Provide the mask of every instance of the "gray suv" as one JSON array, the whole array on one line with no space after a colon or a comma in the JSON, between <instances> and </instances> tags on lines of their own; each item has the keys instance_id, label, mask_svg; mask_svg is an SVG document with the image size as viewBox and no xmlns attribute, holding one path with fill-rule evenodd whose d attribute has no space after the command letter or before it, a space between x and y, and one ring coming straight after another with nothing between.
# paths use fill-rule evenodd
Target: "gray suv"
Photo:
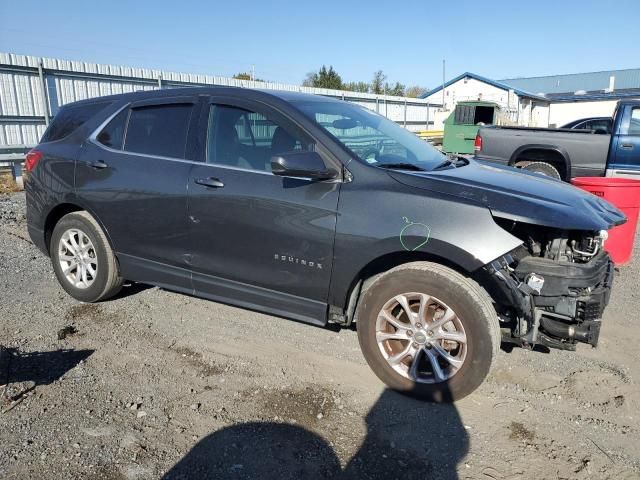
<instances>
[{"instance_id":1,"label":"gray suv","mask_svg":"<svg viewBox=\"0 0 640 480\"><path fill-rule=\"evenodd\" d=\"M502 341L529 347L537 344L572 350L580 342L596 345L612 282L613 266L603 247L607 229L624 222L626 217L605 201L557 181L440 153L411 133L374 112L346 102L302 94L216 87L139 92L89 100L64 106L28 158L27 211L29 232L35 244L49 257L60 284L74 299L94 303L116 295L125 280L140 282L322 326L328 324L355 325L364 356L375 373L391 388L434 401L449 401L469 394L483 382Z\"/></svg>"}]
</instances>

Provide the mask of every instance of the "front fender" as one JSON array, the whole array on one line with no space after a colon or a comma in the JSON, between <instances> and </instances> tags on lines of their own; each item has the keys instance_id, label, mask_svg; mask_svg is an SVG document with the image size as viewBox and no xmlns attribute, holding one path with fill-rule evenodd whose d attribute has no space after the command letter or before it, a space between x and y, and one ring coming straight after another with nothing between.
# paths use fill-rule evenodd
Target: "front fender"
<instances>
[{"instance_id":1,"label":"front fender","mask_svg":"<svg viewBox=\"0 0 640 480\"><path fill-rule=\"evenodd\" d=\"M435 195L430 192L405 187L401 190L383 192L377 191L375 195L381 197L375 204L371 204L371 190L342 189L340 203L340 213L337 224L334 263L329 299L330 304L343 307L351 285L372 261L390 255L401 254L410 261L428 256L445 260L468 272L472 272L519 246L522 242L496 224L488 208L446 196Z\"/></svg>"}]
</instances>

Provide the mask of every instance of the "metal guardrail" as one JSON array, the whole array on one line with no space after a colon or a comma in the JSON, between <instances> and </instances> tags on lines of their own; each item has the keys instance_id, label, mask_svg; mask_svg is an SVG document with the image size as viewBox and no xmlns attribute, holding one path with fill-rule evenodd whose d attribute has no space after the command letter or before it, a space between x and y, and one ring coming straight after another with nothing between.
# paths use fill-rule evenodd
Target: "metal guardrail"
<instances>
[{"instance_id":1,"label":"metal guardrail","mask_svg":"<svg viewBox=\"0 0 640 480\"><path fill-rule=\"evenodd\" d=\"M11 169L12 176L19 188L24 188L23 171L23 166L27 152L33 148L32 146L24 145L13 145L9 146L0 146L0 168L7 167Z\"/></svg>"}]
</instances>

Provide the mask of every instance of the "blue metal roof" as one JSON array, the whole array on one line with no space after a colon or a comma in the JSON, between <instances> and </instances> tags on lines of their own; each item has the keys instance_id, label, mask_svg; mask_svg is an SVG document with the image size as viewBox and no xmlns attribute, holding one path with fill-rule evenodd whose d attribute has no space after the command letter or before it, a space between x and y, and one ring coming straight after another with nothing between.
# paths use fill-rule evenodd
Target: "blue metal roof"
<instances>
[{"instance_id":1,"label":"blue metal roof","mask_svg":"<svg viewBox=\"0 0 640 480\"><path fill-rule=\"evenodd\" d=\"M521 78L504 79L499 81L500 83L538 93L550 94L557 93L572 93L582 90L589 92L607 89L609 86L609 77L614 76L615 78L614 90L623 89L640 89L640 68L635 69L613 70L583 73Z\"/></svg>"},{"instance_id":2,"label":"blue metal roof","mask_svg":"<svg viewBox=\"0 0 640 480\"><path fill-rule=\"evenodd\" d=\"M496 81L470 72L466 72L450 80L444 84L444 88L445 88L458 81L465 78L472 78L488 84L506 91L513 90L518 96L523 97L531 98L539 100L547 101L549 100L540 95L533 94L518 87L509 85L501 81ZM437 92L442 90L443 86L440 86L422 95L421 98L425 98Z\"/></svg>"},{"instance_id":3,"label":"blue metal roof","mask_svg":"<svg viewBox=\"0 0 640 480\"><path fill-rule=\"evenodd\" d=\"M619 100L629 98L636 99L640 98L640 89L629 89L625 90L617 90L608 93L600 92L587 92L583 94L566 93L552 94L547 95L548 99L553 102L566 102L590 100Z\"/></svg>"}]
</instances>

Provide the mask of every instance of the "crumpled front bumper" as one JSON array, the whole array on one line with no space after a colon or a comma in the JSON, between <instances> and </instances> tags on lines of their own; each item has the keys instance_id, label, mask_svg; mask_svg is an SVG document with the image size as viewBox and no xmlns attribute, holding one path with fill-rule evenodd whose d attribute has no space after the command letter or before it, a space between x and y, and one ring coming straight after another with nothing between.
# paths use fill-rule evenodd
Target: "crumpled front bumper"
<instances>
[{"instance_id":1,"label":"crumpled front bumper","mask_svg":"<svg viewBox=\"0 0 640 480\"><path fill-rule=\"evenodd\" d=\"M548 309L552 309L555 313L571 317L578 321L587 321L601 318L610 297L614 273L614 266L608 254L601 250L589 263L582 263L559 262L544 258L534 257L526 257L520 260L514 272L521 282L525 282L528 275L534 273L544 278L544 284L540 292L533 295L533 302L536 307Z\"/></svg>"},{"instance_id":2,"label":"crumpled front bumper","mask_svg":"<svg viewBox=\"0 0 640 480\"><path fill-rule=\"evenodd\" d=\"M505 292L510 299L519 316L527 321L528 328L524 331L518 331L515 338L510 339L523 344L542 344L551 348L574 350L577 342L586 343L596 347L598 342L602 317L610 298L614 275L614 266L607 252L601 251L587 263L560 262L544 258L527 256L518 260L514 269L505 267L510 257L503 257L502 261L493 262L489 271L499 279ZM544 278L544 283L540 291L535 291L527 285L527 279L532 274Z\"/></svg>"}]
</instances>

